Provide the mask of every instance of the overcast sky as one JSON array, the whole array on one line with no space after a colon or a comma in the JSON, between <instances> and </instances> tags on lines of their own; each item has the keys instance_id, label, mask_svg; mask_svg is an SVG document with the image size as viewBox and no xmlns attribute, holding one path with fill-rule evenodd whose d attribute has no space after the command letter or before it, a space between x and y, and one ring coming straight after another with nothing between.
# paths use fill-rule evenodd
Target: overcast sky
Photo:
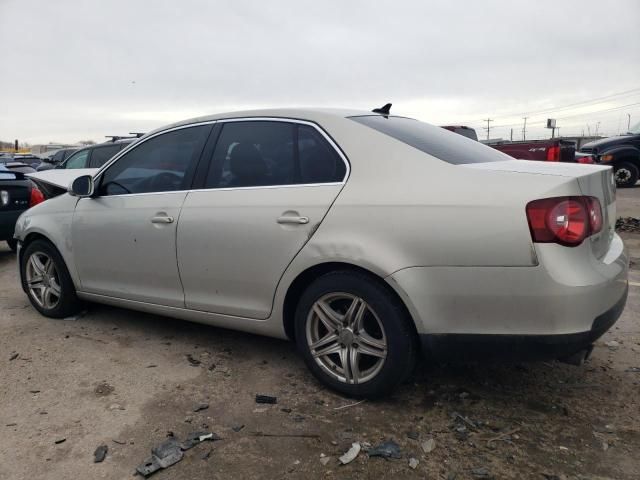
<instances>
[{"instance_id":1,"label":"overcast sky","mask_svg":"<svg viewBox=\"0 0 640 480\"><path fill-rule=\"evenodd\" d=\"M390 101L394 112L437 124L467 124L480 130L486 117L494 119L491 137L508 137L512 127L516 138L521 136L522 116L530 116L528 134L534 137L549 133L539 124L548 117L557 117L562 134L587 133L587 128L612 135L626 130L628 112L633 124L640 121L640 1L551 0L413 1L318 1L92 0L0 0L0 140L36 143L100 140L106 135L149 130L170 122L203 114L266 106L332 106L370 109ZM549 110L598 99L602 100L553 111Z\"/></svg>"}]
</instances>

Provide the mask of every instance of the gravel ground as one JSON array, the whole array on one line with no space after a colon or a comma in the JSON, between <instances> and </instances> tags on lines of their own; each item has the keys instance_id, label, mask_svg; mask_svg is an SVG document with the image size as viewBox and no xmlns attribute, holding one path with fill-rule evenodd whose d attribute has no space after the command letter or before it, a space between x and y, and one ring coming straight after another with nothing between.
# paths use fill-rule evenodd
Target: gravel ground
<instances>
[{"instance_id":1,"label":"gravel ground","mask_svg":"<svg viewBox=\"0 0 640 480\"><path fill-rule=\"evenodd\" d=\"M196 430L213 431L223 439L204 442L187 451L182 461L154 475L153 479L246 478L316 478L543 479L640 479L640 283L640 234L622 233L634 259L628 303L621 319L596 345L591 359L581 368L554 362L514 365L420 366L415 376L388 400L358 403L325 390L309 375L291 343L93 304L84 317L56 322L37 315L18 285L14 255L0 246L0 479L130 478L152 449L172 434L180 438ZM376 445L385 440L393 440L400 446L402 459L370 458L363 452L349 465L339 466L338 458L355 442ZM619 191L619 216L639 216L640 188ZM255 404L255 394L276 395L277 405ZM109 447L103 463L94 463L94 449L103 444ZM409 465L411 457L419 462L414 470Z\"/></svg>"}]
</instances>

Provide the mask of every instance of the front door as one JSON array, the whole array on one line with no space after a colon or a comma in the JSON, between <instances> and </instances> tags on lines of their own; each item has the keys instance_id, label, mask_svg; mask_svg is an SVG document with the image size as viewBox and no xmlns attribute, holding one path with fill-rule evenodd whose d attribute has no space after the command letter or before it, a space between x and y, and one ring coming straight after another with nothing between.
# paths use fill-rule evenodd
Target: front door
<instances>
[{"instance_id":1,"label":"front door","mask_svg":"<svg viewBox=\"0 0 640 480\"><path fill-rule=\"evenodd\" d=\"M184 307L184 295L178 272L176 257L176 229L179 221L181 208L191 185L193 174L211 126L203 125L168 131L145 140L111 164L96 180L96 193L93 197L80 199L74 214L71 239L82 292L170 306Z\"/></svg>"},{"instance_id":2,"label":"front door","mask_svg":"<svg viewBox=\"0 0 640 480\"><path fill-rule=\"evenodd\" d=\"M313 125L291 121L224 121L211 161L204 188L189 193L183 207L177 233L178 264L185 291L185 303L188 308L204 311L258 319L267 318L271 311L275 290L285 269L320 224L342 187L347 173L347 164L321 131Z\"/></svg>"}]
</instances>

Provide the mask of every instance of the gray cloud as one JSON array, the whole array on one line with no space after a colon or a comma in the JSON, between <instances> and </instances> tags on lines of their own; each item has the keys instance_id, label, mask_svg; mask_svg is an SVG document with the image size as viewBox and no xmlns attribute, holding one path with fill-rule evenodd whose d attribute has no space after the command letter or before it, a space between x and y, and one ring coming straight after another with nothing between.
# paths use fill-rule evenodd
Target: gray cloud
<instances>
[{"instance_id":1,"label":"gray cloud","mask_svg":"<svg viewBox=\"0 0 640 480\"><path fill-rule=\"evenodd\" d=\"M135 130L146 130L189 116L250 107L310 105L367 108L393 100L395 111L437 124L466 123L480 129L482 117L496 117L495 125L515 125L521 118L508 115L568 104L640 87L640 44L636 33L640 15L640 4L635 0L610 2L582 1L499 1L467 2L334 1L314 2L304 0L264 2L236 1L74 1L0 0L0 52L4 71L0 76L0 138L35 142L70 141ZM615 133L627 111L640 120L640 105L626 109L562 120L563 133L579 132L587 122L601 121L600 130ZM603 103L557 113L558 117L640 102L640 91ZM532 135L547 133L535 124L547 114L532 118ZM494 129L496 135L508 135L509 126Z\"/></svg>"}]
</instances>

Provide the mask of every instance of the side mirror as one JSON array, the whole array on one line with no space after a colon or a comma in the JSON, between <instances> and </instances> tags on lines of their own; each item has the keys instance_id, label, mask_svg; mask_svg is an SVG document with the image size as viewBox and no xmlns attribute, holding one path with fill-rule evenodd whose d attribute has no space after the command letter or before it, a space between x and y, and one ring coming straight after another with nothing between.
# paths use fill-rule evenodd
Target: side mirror
<instances>
[{"instance_id":1,"label":"side mirror","mask_svg":"<svg viewBox=\"0 0 640 480\"><path fill-rule=\"evenodd\" d=\"M83 198L92 196L94 191L94 184L93 179L91 175L82 175L84 176L77 177L71 184L68 191L71 195Z\"/></svg>"}]
</instances>

